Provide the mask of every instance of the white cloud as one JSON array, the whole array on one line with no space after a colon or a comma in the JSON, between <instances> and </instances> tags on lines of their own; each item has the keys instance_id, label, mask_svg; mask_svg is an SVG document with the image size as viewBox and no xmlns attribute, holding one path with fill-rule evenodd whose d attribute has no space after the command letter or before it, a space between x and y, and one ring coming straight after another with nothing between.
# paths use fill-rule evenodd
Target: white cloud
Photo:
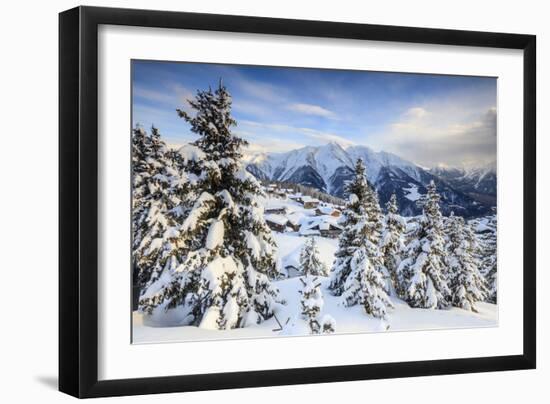
<instances>
[{"instance_id":1,"label":"white cloud","mask_svg":"<svg viewBox=\"0 0 550 404\"><path fill-rule=\"evenodd\" d=\"M149 101L153 101L163 103L168 103L174 100L174 95L168 92L166 93L154 90L153 90L138 86L133 86L133 96L139 98L145 99Z\"/></svg>"},{"instance_id":2,"label":"white cloud","mask_svg":"<svg viewBox=\"0 0 550 404\"><path fill-rule=\"evenodd\" d=\"M239 99L240 100L234 100L232 106L233 110L242 113L255 116L257 118L264 118L270 115L272 111L266 108L264 104L256 102Z\"/></svg>"},{"instance_id":3,"label":"white cloud","mask_svg":"<svg viewBox=\"0 0 550 404\"><path fill-rule=\"evenodd\" d=\"M239 78L236 82L240 90L249 96L255 98L265 101L278 103L284 101L283 97L281 95L281 89L269 84L259 82L241 78Z\"/></svg>"},{"instance_id":4,"label":"white cloud","mask_svg":"<svg viewBox=\"0 0 550 404\"><path fill-rule=\"evenodd\" d=\"M298 149L304 147L305 145L301 143L292 141L287 141L279 139L267 139L259 137L257 134L249 132L241 131L236 131L236 133L244 138L250 142L246 150L250 154L273 152L285 152L291 150Z\"/></svg>"},{"instance_id":5,"label":"white cloud","mask_svg":"<svg viewBox=\"0 0 550 404\"><path fill-rule=\"evenodd\" d=\"M348 139L336 134L330 133L308 128L298 128L303 132L305 136L318 141L321 143L326 143L335 142L339 144L344 147L349 147L347 146L355 145L356 143Z\"/></svg>"},{"instance_id":6,"label":"white cloud","mask_svg":"<svg viewBox=\"0 0 550 404\"><path fill-rule=\"evenodd\" d=\"M257 121L240 120L237 132L247 137L248 140L268 149L274 147L274 151L286 151L309 145L320 145L332 142L336 142L345 147L355 144L354 142L344 137L337 134L310 128L293 126L282 124L255 122Z\"/></svg>"},{"instance_id":7,"label":"white cloud","mask_svg":"<svg viewBox=\"0 0 550 404\"><path fill-rule=\"evenodd\" d=\"M427 115L428 113L424 108L420 107L412 107L406 111L404 115L411 118L421 119Z\"/></svg>"},{"instance_id":8,"label":"white cloud","mask_svg":"<svg viewBox=\"0 0 550 404\"><path fill-rule=\"evenodd\" d=\"M175 83L171 85L172 89L180 103L188 105L187 99L188 100L195 99L195 95L192 91L185 87L179 84Z\"/></svg>"},{"instance_id":9,"label":"white cloud","mask_svg":"<svg viewBox=\"0 0 550 404\"><path fill-rule=\"evenodd\" d=\"M376 143L377 147L398 154L423 166L434 166L443 164L453 166L462 166L483 165L496 159L496 108L493 107L475 112L459 105L434 105L429 106L409 108L395 121L389 124L386 131L373 137L372 141Z\"/></svg>"},{"instance_id":10,"label":"white cloud","mask_svg":"<svg viewBox=\"0 0 550 404\"><path fill-rule=\"evenodd\" d=\"M133 97L140 98L152 102L163 104L175 110L177 108L187 109L189 104L186 100L194 98L194 94L187 88L177 83L171 82L167 82L163 84L167 91L149 89L144 87L138 86L133 86Z\"/></svg>"},{"instance_id":11,"label":"white cloud","mask_svg":"<svg viewBox=\"0 0 550 404\"><path fill-rule=\"evenodd\" d=\"M317 105L301 103L288 104L287 109L292 110L292 111L309 115L313 115L327 118L332 119L336 119L336 114L329 110Z\"/></svg>"}]
</instances>

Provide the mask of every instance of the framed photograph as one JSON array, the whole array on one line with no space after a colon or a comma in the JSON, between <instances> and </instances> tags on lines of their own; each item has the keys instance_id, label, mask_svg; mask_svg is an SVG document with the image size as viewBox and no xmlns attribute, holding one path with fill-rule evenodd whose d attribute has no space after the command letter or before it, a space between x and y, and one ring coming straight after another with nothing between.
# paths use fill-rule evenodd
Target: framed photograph
<instances>
[{"instance_id":1,"label":"framed photograph","mask_svg":"<svg viewBox=\"0 0 550 404\"><path fill-rule=\"evenodd\" d=\"M536 38L526 35L156 11L80 7L60 13L60 259L59 390L80 398L536 368L535 225Z\"/></svg>"}]
</instances>

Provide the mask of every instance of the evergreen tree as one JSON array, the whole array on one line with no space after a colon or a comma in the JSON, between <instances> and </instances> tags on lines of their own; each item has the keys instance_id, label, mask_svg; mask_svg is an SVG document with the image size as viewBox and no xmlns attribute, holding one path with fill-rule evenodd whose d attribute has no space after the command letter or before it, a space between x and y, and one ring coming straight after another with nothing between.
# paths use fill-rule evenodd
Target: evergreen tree
<instances>
[{"instance_id":1,"label":"evergreen tree","mask_svg":"<svg viewBox=\"0 0 550 404\"><path fill-rule=\"evenodd\" d=\"M424 308L442 308L448 306L448 300L450 296L450 292L445 274L445 262L446 254L443 230L442 217L439 206L440 197L436 189L435 184L432 180L427 189L427 193L422 200L423 211L416 228L411 235L411 239L406 248L406 257L399 266L397 271L399 288L403 293L402 297L408 302L411 307Z\"/></svg>"},{"instance_id":2,"label":"evergreen tree","mask_svg":"<svg viewBox=\"0 0 550 404\"><path fill-rule=\"evenodd\" d=\"M135 247L141 243L141 235L144 219L144 214L148 207L148 201L149 190L147 184L150 175L151 167L148 161L150 150L150 139L145 130L138 125L133 131L132 138L132 163L131 167L132 177L132 214L133 246Z\"/></svg>"},{"instance_id":3,"label":"evergreen tree","mask_svg":"<svg viewBox=\"0 0 550 404\"><path fill-rule=\"evenodd\" d=\"M480 235L481 264L481 271L485 278L487 289L486 301L495 304L497 303L497 225L496 214L488 218L486 226L486 231Z\"/></svg>"},{"instance_id":4,"label":"evergreen tree","mask_svg":"<svg viewBox=\"0 0 550 404\"><path fill-rule=\"evenodd\" d=\"M381 224L381 212L376 194L367 183L364 164L360 158L355 165L355 176L346 186L348 201L342 216L342 224L344 229L339 239L339 244L331 274L330 288L336 296L343 296L343 302L348 306L361 303L365 309L366 313L378 317L385 317L387 307L393 307L386 293L383 275L385 269L379 247Z\"/></svg>"},{"instance_id":5,"label":"evergreen tree","mask_svg":"<svg viewBox=\"0 0 550 404\"><path fill-rule=\"evenodd\" d=\"M401 254L404 248L403 237L406 228L406 224L403 218L399 214L396 195L393 193L386 205L387 212L384 221L384 229L382 235L380 246L385 266L389 275L386 279L386 291L393 294L395 285L397 285L397 269L401 261Z\"/></svg>"},{"instance_id":6,"label":"evergreen tree","mask_svg":"<svg viewBox=\"0 0 550 404\"><path fill-rule=\"evenodd\" d=\"M452 215L450 218L450 224L449 241L447 246L448 254L447 258L450 277L451 302L453 306L477 312L475 305L476 302L485 300L487 291L485 285L485 281L478 269L480 262L477 256L477 251L478 247L476 238L470 226L466 224L463 218Z\"/></svg>"},{"instance_id":7,"label":"evergreen tree","mask_svg":"<svg viewBox=\"0 0 550 404\"><path fill-rule=\"evenodd\" d=\"M221 82L216 90L198 91L195 99L188 101L197 114L192 116L181 110L177 110L179 116L191 125L191 131L199 136L197 141L179 150L186 176L193 179L193 192L197 197L178 230L178 261L175 268L171 269L149 288L140 302L142 311L150 313L158 306L166 308L182 307L188 314L189 323L205 328L222 329L242 327L259 322L272 316L278 293L270 281L280 275L276 263L276 246L269 228L264 221L262 208L258 203L261 187L254 177L246 171L242 161L242 147L247 145L246 141L234 135L232 128L237 124L231 115L231 98L226 88Z\"/></svg>"},{"instance_id":8,"label":"evergreen tree","mask_svg":"<svg viewBox=\"0 0 550 404\"><path fill-rule=\"evenodd\" d=\"M302 249L300 255L300 264L301 270L303 275L326 276L327 274L327 269L321 261L319 257L319 253L316 242L315 237L312 237L307 240Z\"/></svg>"},{"instance_id":9,"label":"evergreen tree","mask_svg":"<svg viewBox=\"0 0 550 404\"><path fill-rule=\"evenodd\" d=\"M303 288L299 292L301 295L300 304L301 312L301 317L306 320L311 334L319 334L323 333L327 334L334 333L336 329L336 322L332 316L325 314L322 319L319 319L320 313L324 304L324 299L321 290L321 284L317 276L307 275L299 278Z\"/></svg>"},{"instance_id":10,"label":"evergreen tree","mask_svg":"<svg viewBox=\"0 0 550 404\"><path fill-rule=\"evenodd\" d=\"M324 302L321 290L321 284L318 280L318 277L307 275L299 278L302 284L302 288L299 292L301 295L300 305L301 303L301 312L302 318L306 320L309 326L311 334L320 334L323 330L318 318L323 306Z\"/></svg>"},{"instance_id":11,"label":"evergreen tree","mask_svg":"<svg viewBox=\"0 0 550 404\"><path fill-rule=\"evenodd\" d=\"M150 137L142 128L138 127L134 130L133 151L133 256L136 269L136 282L139 288L143 289L152 282L156 281L166 266L174 265L175 259L172 252L178 235L178 215L176 209L181 210L185 204L182 199L189 190L187 181L174 166L175 162L168 156L168 150L158 130L153 126Z\"/></svg>"},{"instance_id":12,"label":"evergreen tree","mask_svg":"<svg viewBox=\"0 0 550 404\"><path fill-rule=\"evenodd\" d=\"M144 130L138 125L132 132L132 161L131 167L132 181L132 252L141 243L144 220L146 216L148 187L147 189L147 181L149 177L149 166L147 163L147 158L149 151L149 138ZM143 286L140 280L140 268L133 259L133 278L134 294L139 295L140 290Z\"/></svg>"},{"instance_id":13,"label":"evergreen tree","mask_svg":"<svg viewBox=\"0 0 550 404\"><path fill-rule=\"evenodd\" d=\"M321 321L322 332L326 334L331 334L335 332L336 330L336 323L335 319L331 316L327 314L325 315L324 315Z\"/></svg>"},{"instance_id":14,"label":"evergreen tree","mask_svg":"<svg viewBox=\"0 0 550 404\"><path fill-rule=\"evenodd\" d=\"M366 245L360 247L355 250L350 261L351 273L347 278L344 285L344 291L342 294L343 305L350 306L361 303L366 313L375 317L385 319L389 308L394 308L385 290L386 285L382 273L378 271L369 258L370 257L378 254L376 245L367 240Z\"/></svg>"}]
</instances>

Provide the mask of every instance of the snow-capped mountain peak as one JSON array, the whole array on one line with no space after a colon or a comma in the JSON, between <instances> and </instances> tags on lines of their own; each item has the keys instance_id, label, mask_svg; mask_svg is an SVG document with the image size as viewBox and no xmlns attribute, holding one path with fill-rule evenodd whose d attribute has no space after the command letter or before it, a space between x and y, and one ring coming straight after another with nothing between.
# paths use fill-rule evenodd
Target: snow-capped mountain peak
<instances>
[{"instance_id":1,"label":"snow-capped mountain peak","mask_svg":"<svg viewBox=\"0 0 550 404\"><path fill-rule=\"evenodd\" d=\"M385 203L394 191L401 203L401 211L408 214L417 214L420 209L417 205L416 198L407 197L407 190L413 189L421 194L425 192L425 187L432 179L436 181L443 197L442 207L444 211L455 211L458 215L462 210L466 217L487 212L488 207L459 190L453 189L448 183L441 180L438 175L396 155L385 151L375 151L365 145L352 145L345 148L336 142L332 142L319 146L308 146L282 153L263 153L246 156L247 169L259 179L274 181L297 183L315 188L338 197L343 197L345 192L345 183L352 178L355 162L360 158L364 161L369 182L374 185L379 194L381 203Z\"/></svg>"},{"instance_id":2,"label":"snow-capped mountain peak","mask_svg":"<svg viewBox=\"0 0 550 404\"><path fill-rule=\"evenodd\" d=\"M485 202L494 205L496 204L497 184L496 161L473 167L436 167L428 170L433 174L441 178L455 188L465 193L476 196Z\"/></svg>"}]
</instances>

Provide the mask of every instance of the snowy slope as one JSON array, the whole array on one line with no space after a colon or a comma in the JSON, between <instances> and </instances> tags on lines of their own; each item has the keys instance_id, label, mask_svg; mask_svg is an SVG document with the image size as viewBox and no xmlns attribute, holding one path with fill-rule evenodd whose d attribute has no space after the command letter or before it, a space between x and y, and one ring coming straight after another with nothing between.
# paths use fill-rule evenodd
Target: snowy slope
<instances>
[{"instance_id":1,"label":"snowy slope","mask_svg":"<svg viewBox=\"0 0 550 404\"><path fill-rule=\"evenodd\" d=\"M152 317L146 318L136 311L133 315L133 343L170 342L179 342L184 341L309 335L309 327L299 316L300 298L298 291L301 286L299 278L296 274L290 274L291 278L274 282L286 304L277 306L276 317L257 325L222 331L205 329L193 326L178 326L186 319L177 309L159 313ZM327 289L328 278L322 277L322 292L324 299L324 305L320 317L329 314L336 320L336 333L357 333L456 328L493 327L497 325L497 306L489 303L478 303L479 314L457 308L445 310L413 309L397 297L390 297L396 309L390 311L387 321L383 321L367 315L361 306L345 307L341 304L341 298L333 296ZM300 251L308 238L299 236L296 232L279 233L272 232L278 247L278 260L282 266L298 266ZM320 258L327 268L331 268L337 248L338 240L316 236ZM286 207L290 215L297 215L303 220L308 220L310 212L294 201L271 198L262 199L262 205L269 206ZM475 221L479 228L487 219L479 219ZM414 199L413 189L409 189L409 196ZM277 320L284 326L281 330Z\"/></svg>"},{"instance_id":2,"label":"snowy slope","mask_svg":"<svg viewBox=\"0 0 550 404\"><path fill-rule=\"evenodd\" d=\"M336 333L360 333L459 328L492 327L497 326L497 306L489 303L478 303L479 313L474 313L457 308L445 310L412 309L404 302L395 297L391 298L395 308L389 313L388 322L366 315L361 306L345 307L340 304L340 298L331 295L327 288L328 278L322 278L322 291L324 299L324 305L320 315L330 314L336 321ZM142 313L134 312L133 317L134 330L133 343L170 342L178 342L196 340L206 340L309 335L308 325L298 315L300 296L298 292L301 285L298 277L275 282L287 304L279 306L275 316L283 326L282 331L274 317L260 324L238 329L218 331L189 326L161 327L152 327L144 325Z\"/></svg>"}]
</instances>

